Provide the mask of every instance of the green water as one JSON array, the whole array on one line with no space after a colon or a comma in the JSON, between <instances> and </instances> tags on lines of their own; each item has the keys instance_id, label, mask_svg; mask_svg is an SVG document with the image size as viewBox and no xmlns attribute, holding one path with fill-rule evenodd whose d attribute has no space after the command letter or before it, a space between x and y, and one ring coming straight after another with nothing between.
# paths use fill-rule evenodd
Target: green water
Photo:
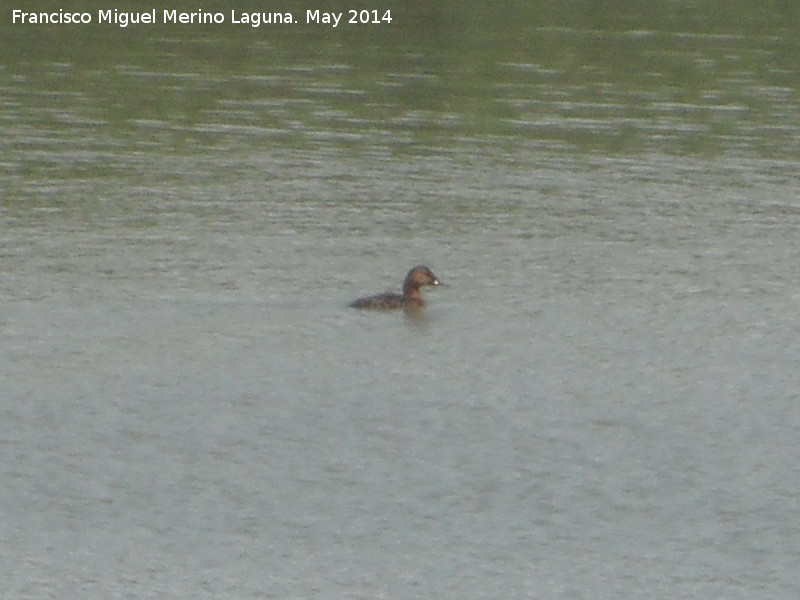
<instances>
[{"instance_id":1,"label":"green water","mask_svg":"<svg viewBox=\"0 0 800 600\"><path fill-rule=\"evenodd\" d=\"M744 2L669 2L653 7L641 2L511 2L493 6L463 2L444 8L422 3L393 7L393 23L367 26L274 25L257 28L228 25L53 26L9 25L8 11L3 14L0 83L3 101L3 162L10 170L33 175L56 155L71 146L91 150L192 153L200 149L234 151L264 147L306 148L324 136L350 151L368 151L378 145L397 152L426 152L428 147L456 147L467 139L497 138L510 147L534 144L561 151L635 155L642 152L705 156L733 153L755 157L797 158L799 68L798 11L790 1L758 6ZM65 169L91 173L103 169L104 158L86 157Z\"/></svg>"}]
</instances>

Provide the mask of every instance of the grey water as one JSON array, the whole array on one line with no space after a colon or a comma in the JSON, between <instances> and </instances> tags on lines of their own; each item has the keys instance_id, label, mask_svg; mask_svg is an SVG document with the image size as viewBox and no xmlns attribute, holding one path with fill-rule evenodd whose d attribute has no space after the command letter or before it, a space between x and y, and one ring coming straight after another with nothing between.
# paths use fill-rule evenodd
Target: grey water
<instances>
[{"instance_id":1,"label":"grey water","mask_svg":"<svg viewBox=\"0 0 800 600\"><path fill-rule=\"evenodd\" d=\"M363 30L194 28L25 28L3 24L0 71L0 579L3 598L796 598L800 587L800 283L800 132L798 15L738 6L742 17L681 2L639 13L620 3L589 13L537 3L497 21L469 3L454 20L430 6L397 16L394 26ZM445 285L424 291L429 307L420 314L357 312L346 305L357 296L398 288L407 269L427 263Z\"/></svg>"}]
</instances>

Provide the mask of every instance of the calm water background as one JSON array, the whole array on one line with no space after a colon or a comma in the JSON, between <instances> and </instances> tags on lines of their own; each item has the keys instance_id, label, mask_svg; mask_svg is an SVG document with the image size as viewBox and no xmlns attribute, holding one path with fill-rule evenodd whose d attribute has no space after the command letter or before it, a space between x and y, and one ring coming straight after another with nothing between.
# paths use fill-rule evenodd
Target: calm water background
<instances>
[{"instance_id":1,"label":"calm water background","mask_svg":"<svg viewBox=\"0 0 800 600\"><path fill-rule=\"evenodd\" d=\"M800 15L792 3L697 2L507 3L502 12L464 1L453 10L407 2L390 26L359 28L10 27L3 8L0 50L0 448L0 596L8 598L796 598L800 587L800 330L798 273L800 212ZM447 285L428 292L425 315L365 314L344 308L353 297L398 286L408 267L427 263Z\"/></svg>"}]
</instances>

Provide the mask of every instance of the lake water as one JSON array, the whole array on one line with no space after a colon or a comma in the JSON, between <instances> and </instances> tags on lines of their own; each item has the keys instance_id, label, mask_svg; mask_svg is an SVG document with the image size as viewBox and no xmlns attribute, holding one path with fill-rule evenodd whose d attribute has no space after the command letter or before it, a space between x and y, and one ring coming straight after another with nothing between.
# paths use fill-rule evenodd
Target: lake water
<instances>
[{"instance_id":1,"label":"lake water","mask_svg":"<svg viewBox=\"0 0 800 600\"><path fill-rule=\"evenodd\" d=\"M352 29L12 27L4 19L0 49L0 332L0 447L0 576L3 598L796 598L800 585L800 284L800 134L798 13L790 7L706 13L687 1L641 14L624 5L587 13L532 4L497 18L468 3L452 20L443 8L421 7L387 27ZM354 297L396 288L411 265L428 264L445 285L424 291L430 307L421 315L363 313L345 307Z\"/></svg>"}]
</instances>

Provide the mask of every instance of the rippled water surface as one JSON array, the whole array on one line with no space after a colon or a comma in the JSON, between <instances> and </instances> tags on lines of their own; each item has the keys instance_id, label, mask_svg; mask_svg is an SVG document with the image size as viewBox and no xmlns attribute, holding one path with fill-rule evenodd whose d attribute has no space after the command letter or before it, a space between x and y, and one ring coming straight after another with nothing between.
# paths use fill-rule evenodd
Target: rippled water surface
<instances>
[{"instance_id":1,"label":"rippled water surface","mask_svg":"<svg viewBox=\"0 0 800 600\"><path fill-rule=\"evenodd\" d=\"M799 132L797 15L731 14L598 12L591 16L521 9L501 21L468 10L452 23L430 7L384 31L291 30L57 29L45 44L44 30L5 27L0 64L0 332L0 445L0 575L8 598L795 598L800 587L800 440ZM406 271L419 262L430 266L445 285L424 291L430 307L421 315L362 313L345 307L355 297L398 287Z\"/></svg>"}]
</instances>

